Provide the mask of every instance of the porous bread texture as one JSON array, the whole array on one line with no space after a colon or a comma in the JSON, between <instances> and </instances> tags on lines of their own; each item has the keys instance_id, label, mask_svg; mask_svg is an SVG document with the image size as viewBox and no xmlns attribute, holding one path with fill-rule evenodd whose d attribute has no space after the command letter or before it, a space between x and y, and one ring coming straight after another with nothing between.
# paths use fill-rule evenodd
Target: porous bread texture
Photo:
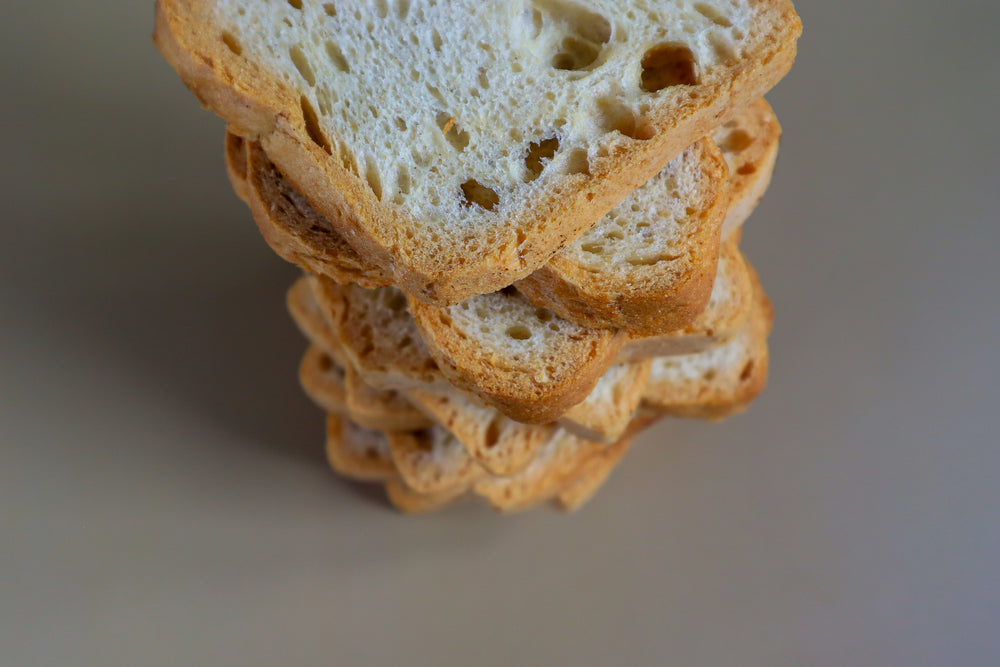
<instances>
[{"instance_id":1,"label":"porous bread texture","mask_svg":"<svg viewBox=\"0 0 1000 667\"><path fill-rule=\"evenodd\" d=\"M449 390L449 385L440 372L408 310L405 296L397 289L390 287L366 290L356 285L339 285L328 279L314 276L310 281L314 296L330 330L340 346L351 367L356 370L369 385L379 389L396 389Z\"/></svg>"},{"instance_id":2,"label":"porous bread texture","mask_svg":"<svg viewBox=\"0 0 1000 667\"><path fill-rule=\"evenodd\" d=\"M722 184L718 178L702 176L725 170L718 152L708 139L686 150L646 186L641 187L586 234L584 240L594 236L604 243L635 251L636 239L652 238L650 249L643 242L635 257L639 264L606 262L618 255L583 252L582 248L598 249L579 240L572 247L580 246L582 254L600 258L593 267L577 266L568 248L517 286L538 305L547 305L577 321L588 320L600 327L607 326L616 312L637 313L651 318L654 324L644 326L636 320L628 331L633 339L655 338L655 330L674 338L676 323L703 309L713 284L718 288L718 282L706 277L715 266L720 219L710 223L698 217L697 197L660 196L668 189L660 186L681 180L684 189L700 192L702 201L716 196ZM279 255L306 269L323 274L339 283L356 282L369 288L386 284L387 277L353 250L324 218L314 211L275 168L260 148L229 135L227 150L230 177L240 196L248 201L265 239ZM738 219L730 213L726 219L731 228L725 237L732 240L766 188L776 153L780 129L768 105L761 100L740 114L719 137L727 144L727 159L734 164L723 186L731 192ZM638 234L628 241L614 220L628 220ZM242 178L233 162L242 156L248 162ZM651 259L650 250L664 259L652 267L641 264ZM656 314L671 309L674 314L657 321ZM689 303L685 315L677 304L686 299ZM680 253L673 261L671 253Z\"/></svg>"},{"instance_id":3,"label":"porous bread texture","mask_svg":"<svg viewBox=\"0 0 1000 667\"><path fill-rule=\"evenodd\" d=\"M582 438L604 443L612 443L619 439L628 427L636 410L640 403L650 371L650 361L645 361L632 364L618 364L612 367L602 376L586 399L572 408L564 414L559 423L570 432Z\"/></svg>"},{"instance_id":4,"label":"porous bread texture","mask_svg":"<svg viewBox=\"0 0 1000 667\"><path fill-rule=\"evenodd\" d=\"M453 434L464 446L469 455L492 475L508 475L516 473L528 465L554 429L550 426L521 424L506 417L494 409L477 405L470 400L457 393L445 394L433 394L411 390L406 394L412 403Z\"/></svg>"},{"instance_id":5,"label":"porous bread texture","mask_svg":"<svg viewBox=\"0 0 1000 667\"><path fill-rule=\"evenodd\" d=\"M691 324L666 335L630 338L622 348L616 361L620 363L633 363L658 357L691 354L706 350L733 337L739 332L749 316L753 300L754 290L748 263L733 238L723 246L710 298L706 307Z\"/></svg>"},{"instance_id":6,"label":"porous bread texture","mask_svg":"<svg viewBox=\"0 0 1000 667\"><path fill-rule=\"evenodd\" d=\"M529 509L554 496L572 477L574 471L589 457L606 446L579 438L563 430L556 430L530 465L515 475L507 477L486 477L473 484L473 492L487 501L493 509L506 513L519 512Z\"/></svg>"},{"instance_id":7,"label":"porous bread texture","mask_svg":"<svg viewBox=\"0 0 1000 667\"><path fill-rule=\"evenodd\" d=\"M381 432L362 428L335 413L329 413L327 417L327 427L326 454L332 468L341 475L359 481L383 482L397 477L397 473L386 437Z\"/></svg>"},{"instance_id":8,"label":"porous bread texture","mask_svg":"<svg viewBox=\"0 0 1000 667\"><path fill-rule=\"evenodd\" d=\"M158 0L154 41L203 104L223 116L237 134L258 141L298 190L341 230L350 245L390 273L407 292L442 305L499 289L532 272L694 141L772 87L791 67L801 26L789 0L716 0L644 6L612 0L520 0L509 3L419 0L357 4L349 8L332 3L225 0Z\"/></svg>"},{"instance_id":9,"label":"porous bread texture","mask_svg":"<svg viewBox=\"0 0 1000 667\"><path fill-rule=\"evenodd\" d=\"M754 290L753 309L743 331L733 339L710 350L698 354L659 358L653 361L650 378L643 396L644 404L669 415L717 420L742 412L766 387L769 358L767 340L773 321L773 307L753 272Z\"/></svg>"},{"instance_id":10,"label":"porous bread texture","mask_svg":"<svg viewBox=\"0 0 1000 667\"><path fill-rule=\"evenodd\" d=\"M402 479L412 490L422 494L436 494L468 489L475 481L486 475L485 470L467 453L465 448L451 432L439 427L432 427L413 432L393 432L386 435L396 467Z\"/></svg>"},{"instance_id":11,"label":"porous bread texture","mask_svg":"<svg viewBox=\"0 0 1000 667\"><path fill-rule=\"evenodd\" d=\"M721 227L728 205L727 166L713 140L706 138L696 142L594 225L529 276L515 284L534 304L548 308L572 321L591 327L627 329L633 337L667 334L691 322L706 306L716 271Z\"/></svg>"},{"instance_id":12,"label":"porous bread texture","mask_svg":"<svg viewBox=\"0 0 1000 667\"><path fill-rule=\"evenodd\" d=\"M767 101L761 98L742 112L715 130L712 135L721 150L729 171L730 204L722 229L723 238L729 238L740 228L756 207L770 184L777 157L781 134L781 128L777 118Z\"/></svg>"},{"instance_id":13,"label":"porous bread texture","mask_svg":"<svg viewBox=\"0 0 1000 667\"><path fill-rule=\"evenodd\" d=\"M475 395L517 421L542 424L554 421L574 405L584 400L611 364L625 340L624 332L601 329L588 329L558 317L548 310L536 307L511 287L496 293L474 297L457 305L443 308L429 305L411 297L409 301L410 312L441 372L457 387Z\"/></svg>"}]
</instances>

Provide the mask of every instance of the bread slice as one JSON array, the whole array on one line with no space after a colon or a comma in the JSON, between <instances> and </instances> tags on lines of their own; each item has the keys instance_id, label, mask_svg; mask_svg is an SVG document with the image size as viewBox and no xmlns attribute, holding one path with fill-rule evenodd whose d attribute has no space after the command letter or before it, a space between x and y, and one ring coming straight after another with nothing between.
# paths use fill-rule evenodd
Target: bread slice
<instances>
[{"instance_id":1,"label":"bread slice","mask_svg":"<svg viewBox=\"0 0 1000 667\"><path fill-rule=\"evenodd\" d=\"M398 477L386 437L380 432L363 428L335 413L329 413L327 417L327 432L326 451L328 460L332 468L341 475L359 481L383 482Z\"/></svg>"},{"instance_id":2,"label":"bread slice","mask_svg":"<svg viewBox=\"0 0 1000 667\"><path fill-rule=\"evenodd\" d=\"M613 366L607 371L584 401L572 407L558 422L571 433L585 439L605 443L613 443L621 437L632 421L633 416L640 403L650 373L650 362L646 361L633 364L620 364Z\"/></svg>"},{"instance_id":3,"label":"bread slice","mask_svg":"<svg viewBox=\"0 0 1000 667\"><path fill-rule=\"evenodd\" d=\"M749 316L753 299L753 288L748 263L732 239L723 246L711 295L707 306L692 323L667 335L630 338L619 353L617 361L621 363L631 363L658 357L697 353L708 349L731 338L739 332Z\"/></svg>"},{"instance_id":4,"label":"bread slice","mask_svg":"<svg viewBox=\"0 0 1000 667\"><path fill-rule=\"evenodd\" d=\"M353 370L343 368L332 358L315 345L310 345L302 359L299 370L300 384L310 400L327 412L333 412L349 418L360 427L388 431L410 431L431 426L431 421L395 391L380 392L361 383Z\"/></svg>"},{"instance_id":5,"label":"bread slice","mask_svg":"<svg viewBox=\"0 0 1000 667\"><path fill-rule=\"evenodd\" d=\"M507 477L488 477L480 480L472 486L474 493L483 498L497 511L508 513L527 510L553 497L571 478L575 470L590 456L606 446L579 438L563 430L557 430L528 467L515 475Z\"/></svg>"},{"instance_id":6,"label":"bread slice","mask_svg":"<svg viewBox=\"0 0 1000 667\"><path fill-rule=\"evenodd\" d=\"M770 183L777 157L781 134L781 128L777 118L769 104L762 97L742 112L714 131L712 135L721 150L728 167L729 175L730 204L722 229L723 238L728 238L740 228L762 198Z\"/></svg>"},{"instance_id":7,"label":"bread slice","mask_svg":"<svg viewBox=\"0 0 1000 667\"><path fill-rule=\"evenodd\" d=\"M392 432L386 434L396 468L402 479L413 491L423 494L436 494L469 489L476 480L485 476L486 472L466 451L464 447L452 433L442 427L434 427L412 432Z\"/></svg>"},{"instance_id":8,"label":"bread slice","mask_svg":"<svg viewBox=\"0 0 1000 667\"><path fill-rule=\"evenodd\" d=\"M658 358L653 361L650 378L643 396L644 404L668 415L709 419L721 419L743 411L766 387L769 358L767 340L773 321L773 309L756 276L752 274L755 286L753 311L742 332L732 340L700 354Z\"/></svg>"},{"instance_id":9,"label":"bread slice","mask_svg":"<svg viewBox=\"0 0 1000 667\"><path fill-rule=\"evenodd\" d=\"M391 287L367 290L356 285L340 285L324 277L310 276L307 283L331 333L351 367L355 369L366 383L378 389L412 389L450 391L450 386L439 370L407 308L406 299L400 291Z\"/></svg>"},{"instance_id":10,"label":"bread slice","mask_svg":"<svg viewBox=\"0 0 1000 667\"><path fill-rule=\"evenodd\" d=\"M526 425L511 420L491 408L480 406L456 392L448 394L433 394L412 390L406 393L410 400L436 422L454 434L465 447L469 455L492 475L508 475L518 472L528 465L551 434L554 427L542 425Z\"/></svg>"},{"instance_id":11,"label":"bread slice","mask_svg":"<svg viewBox=\"0 0 1000 667\"><path fill-rule=\"evenodd\" d=\"M686 325L704 309L711 291L718 258L721 227L728 205L727 168L721 153L710 138L695 142L644 185L637 189L602 219L529 276L515 284L534 304L548 308L571 321L592 327L626 329L634 336L664 335Z\"/></svg>"},{"instance_id":12,"label":"bread slice","mask_svg":"<svg viewBox=\"0 0 1000 667\"><path fill-rule=\"evenodd\" d=\"M218 0L157 0L154 42L201 102L222 116L238 135L260 141L279 168L318 211L334 222L354 249L394 275L394 283L430 302L446 305L501 288L539 268L563 244L579 235L694 141L762 95L791 68L801 24L789 0L682 1L649 6L615 0L522 0L506 3L409 1L358 3L350 8L333 3Z\"/></svg>"},{"instance_id":13,"label":"bread slice","mask_svg":"<svg viewBox=\"0 0 1000 667\"><path fill-rule=\"evenodd\" d=\"M468 495L467 489L458 488L444 492L432 494L420 494L409 487L400 479L391 479L384 483L387 496L391 504L404 513L415 515L438 511L454 504Z\"/></svg>"},{"instance_id":14,"label":"bread slice","mask_svg":"<svg viewBox=\"0 0 1000 667\"><path fill-rule=\"evenodd\" d=\"M559 491L554 500L558 508L568 512L574 512L588 502L602 485L630 448L636 436L657 421L661 415L651 411L645 410L637 414L625 433L615 443L596 452L584 461L574 472L572 477Z\"/></svg>"},{"instance_id":15,"label":"bread slice","mask_svg":"<svg viewBox=\"0 0 1000 667\"><path fill-rule=\"evenodd\" d=\"M558 317L550 311L535 306L511 287L498 292L474 297L457 305L443 308L429 305L411 297L408 305L418 328L441 372L456 386L477 396L517 421L528 423L548 423L560 417L571 407L584 400L610 365L625 341L625 332L602 329L589 329Z\"/></svg>"}]
</instances>

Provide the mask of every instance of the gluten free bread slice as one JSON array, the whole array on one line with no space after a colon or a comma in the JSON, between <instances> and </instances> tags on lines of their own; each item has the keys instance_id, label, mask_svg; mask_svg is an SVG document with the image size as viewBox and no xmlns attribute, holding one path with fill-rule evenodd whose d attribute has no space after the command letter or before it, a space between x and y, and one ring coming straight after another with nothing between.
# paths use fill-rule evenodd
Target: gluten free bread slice
<instances>
[{"instance_id":1,"label":"gluten free bread slice","mask_svg":"<svg viewBox=\"0 0 1000 667\"><path fill-rule=\"evenodd\" d=\"M410 0L353 4L231 0L158 0L154 41L203 104L220 114L237 134L260 142L279 168L315 208L337 226L351 246L391 275L407 292L443 305L501 288L533 272L566 242L573 240L685 148L769 90L791 67L801 26L789 0L690 0L652 5L614 0L523 0L504 2Z\"/></svg>"}]
</instances>

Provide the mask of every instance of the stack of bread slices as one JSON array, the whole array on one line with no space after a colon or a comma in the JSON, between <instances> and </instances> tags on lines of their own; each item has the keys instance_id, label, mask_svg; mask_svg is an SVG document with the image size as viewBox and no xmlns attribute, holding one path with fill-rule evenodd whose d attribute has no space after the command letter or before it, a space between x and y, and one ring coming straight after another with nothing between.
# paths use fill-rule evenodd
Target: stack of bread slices
<instances>
[{"instance_id":1,"label":"stack of bread slices","mask_svg":"<svg viewBox=\"0 0 1000 667\"><path fill-rule=\"evenodd\" d=\"M158 0L154 40L201 102L227 120L226 159L230 179L273 251L306 271L288 292L288 310L309 342L298 373L306 394L327 413L326 446L331 466L346 477L384 484L391 502L408 513L435 510L464 498L481 498L500 511L518 511L549 501L573 510L590 498L642 430L665 415L717 420L741 411L764 389L772 308L753 269L738 247L743 225L770 182L781 130L763 95L790 69L801 27L789 0L333 0Z\"/></svg>"}]
</instances>

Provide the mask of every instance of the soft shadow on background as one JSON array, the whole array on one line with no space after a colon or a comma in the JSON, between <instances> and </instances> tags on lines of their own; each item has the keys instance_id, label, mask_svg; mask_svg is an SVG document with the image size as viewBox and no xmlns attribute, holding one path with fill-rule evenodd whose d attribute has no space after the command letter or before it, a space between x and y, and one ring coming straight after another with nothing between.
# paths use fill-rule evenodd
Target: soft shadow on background
<instances>
[{"instance_id":1,"label":"soft shadow on background","mask_svg":"<svg viewBox=\"0 0 1000 667\"><path fill-rule=\"evenodd\" d=\"M996 170L1000 10L983 1L797 2L805 27L797 66L770 98L785 129L774 186L747 227L744 245L777 307L769 390L747 415L718 425L670 420L643 438L592 505L572 518L543 512L505 519L473 506L414 521L389 511L378 490L338 481L324 466L322 417L298 391L295 373L304 342L284 313L284 291L298 272L272 255L226 182L222 161L222 122L201 110L151 45L152 2L58 1L7 6L0 27L2 221L0 247L0 645L10 664L405 664L996 665L1000 652L998 428L1000 182Z\"/></svg>"}]
</instances>

